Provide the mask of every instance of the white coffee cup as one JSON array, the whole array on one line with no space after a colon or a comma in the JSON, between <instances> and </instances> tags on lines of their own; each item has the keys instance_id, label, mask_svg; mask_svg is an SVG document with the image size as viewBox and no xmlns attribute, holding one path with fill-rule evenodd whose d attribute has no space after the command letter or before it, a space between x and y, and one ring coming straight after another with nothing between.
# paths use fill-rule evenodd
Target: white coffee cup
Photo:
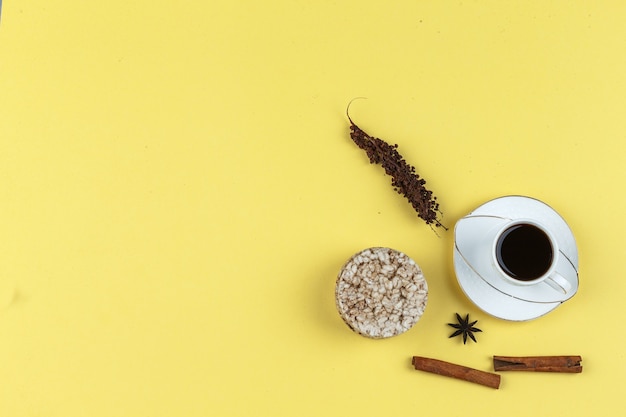
<instances>
[{"instance_id":1,"label":"white coffee cup","mask_svg":"<svg viewBox=\"0 0 626 417\"><path fill-rule=\"evenodd\" d=\"M523 196L503 196L484 203L456 222L453 256L455 271L460 287L468 298L484 311L496 317L516 321L524 321L539 317L553 310L576 294L579 287L578 264L578 253L573 233L563 217L548 205L534 198ZM521 266L507 257L499 262L498 257L502 258L502 253L498 253L505 238L514 228L526 225L539 229L541 233L535 241L543 242L543 251L539 248L538 255L530 253L533 268L525 269L523 253L515 250L515 245L504 250L521 256Z\"/></svg>"},{"instance_id":2,"label":"white coffee cup","mask_svg":"<svg viewBox=\"0 0 626 417\"><path fill-rule=\"evenodd\" d=\"M572 285L558 270L560 254L558 242L548 228L531 219L518 219L505 223L495 234L491 247L492 263L500 278L510 284L525 287L532 287L545 283L561 294L560 299L564 300L571 296L574 289Z\"/></svg>"}]
</instances>

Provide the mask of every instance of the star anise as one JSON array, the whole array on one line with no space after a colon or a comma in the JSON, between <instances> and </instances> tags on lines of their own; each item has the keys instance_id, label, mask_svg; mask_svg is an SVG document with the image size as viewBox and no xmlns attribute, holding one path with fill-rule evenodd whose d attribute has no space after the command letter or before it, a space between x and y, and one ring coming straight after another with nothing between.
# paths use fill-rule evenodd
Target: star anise
<instances>
[{"instance_id":1,"label":"star anise","mask_svg":"<svg viewBox=\"0 0 626 417\"><path fill-rule=\"evenodd\" d=\"M448 323L448 325L456 329L458 329L448 337L450 338L458 336L462 334L463 336L463 344L466 344L467 339L468 335L474 342L477 342L472 332L482 332L482 330L473 326L479 321L477 320L470 323L469 320L469 314L466 315L465 320L457 313L455 312L458 323Z\"/></svg>"}]
</instances>

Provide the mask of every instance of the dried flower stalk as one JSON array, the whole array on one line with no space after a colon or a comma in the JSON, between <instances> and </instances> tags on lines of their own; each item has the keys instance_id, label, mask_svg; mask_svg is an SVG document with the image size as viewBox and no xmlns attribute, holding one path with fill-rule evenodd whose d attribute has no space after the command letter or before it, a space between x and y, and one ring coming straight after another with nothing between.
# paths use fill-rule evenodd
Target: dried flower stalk
<instances>
[{"instance_id":1,"label":"dried flower stalk","mask_svg":"<svg viewBox=\"0 0 626 417\"><path fill-rule=\"evenodd\" d=\"M405 197L416 211L419 217L432 227L432 225L448 230L441 222L439 218L440 211L437 199L432 192L425 187L426 181L417 174L415 168L406 162L397 150L398 144L391 145L381 139L369 135L356 125L350 117L348 112L351 101L348 105L346 112L350 125L350 137L359 148L365 151L371 163L382 165L387 175L391 176L394 190Z\"/></svg>"}]
</instances>

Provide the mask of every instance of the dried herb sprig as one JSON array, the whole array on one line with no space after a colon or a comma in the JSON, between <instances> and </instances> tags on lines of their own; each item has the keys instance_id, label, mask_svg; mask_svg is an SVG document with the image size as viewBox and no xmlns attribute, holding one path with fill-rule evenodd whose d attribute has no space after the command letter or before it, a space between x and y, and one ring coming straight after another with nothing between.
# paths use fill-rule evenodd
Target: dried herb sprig
<instances>
[{"instance_id":1,"label":"dried herb sprig","mask_svg":"<svg viewBox=\"0 0 626 417\"><path fill-rule=\"evenodd\" d=\"M410 203L417 213L419 217L432 227L433 223L437 227L441 227L445 230L448 230L441 222L439 218L440 211L437 199L432 192L425 187L426 181L417 174L415 168L406 162L397 150L398 144L391 145L381 139L369 135L355 124L349 115L349 108L354 98L347 106L346 112L350 125L350 137L359 148L365 151L371 163L382 165L386 173L392 177L392 185L395 191L404 196Z\"/></svg>"}]
</instances>

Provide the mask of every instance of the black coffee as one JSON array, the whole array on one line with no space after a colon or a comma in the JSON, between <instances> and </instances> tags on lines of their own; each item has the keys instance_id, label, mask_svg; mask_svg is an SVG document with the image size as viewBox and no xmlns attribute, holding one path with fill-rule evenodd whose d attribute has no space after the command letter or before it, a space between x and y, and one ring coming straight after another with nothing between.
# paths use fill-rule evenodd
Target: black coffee
<instances>
[{"instance_id":1,"label":"black coffee","mask_svg":"<svg viewBox=\"0 0 626 417\"><path fill-rule=\"evenodd\" d=\"M552 263L553 257L553 249L549 237L540 229L533 225L522 223L513 226L503 232L499 238L496 248L496 257L499 264L506 274L515 279L523 281L528 281L536 279L540 277L548 270Z\"/></svg>"}]
</instances>

